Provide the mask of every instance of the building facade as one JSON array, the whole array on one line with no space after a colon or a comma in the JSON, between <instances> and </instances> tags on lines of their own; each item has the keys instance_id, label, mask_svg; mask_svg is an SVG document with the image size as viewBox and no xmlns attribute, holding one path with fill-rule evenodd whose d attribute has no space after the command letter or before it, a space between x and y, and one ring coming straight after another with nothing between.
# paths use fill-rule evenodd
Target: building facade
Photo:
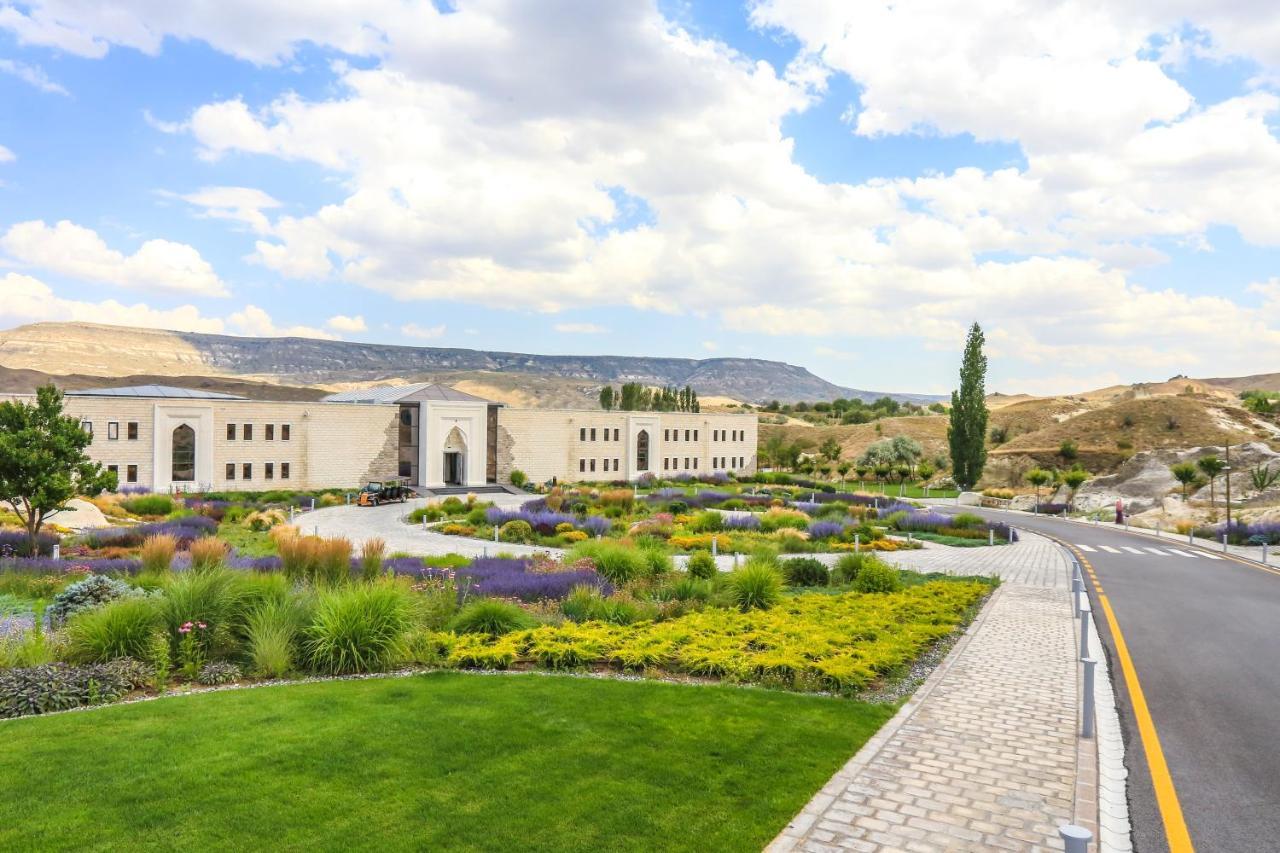
<instances>
[{"instance_id":1,"label":"building facade","mask_svg":"<svg viewBox=\"0 0 1280 853\"><path fill-rule=\"evenodd\" d=\"M749 475L756 470L757 420L750 414L515 409L440 385L416 384L333 394L318 402L260 401L164 385L68 392L64 408L94 436L87 454L117 473L120 484L162 492L345 488L401 475L423 489L510 483L511 471L521 470L530 481L631 481L649 473L661 477L729 472Z\"/></svg>"}]
</instances>

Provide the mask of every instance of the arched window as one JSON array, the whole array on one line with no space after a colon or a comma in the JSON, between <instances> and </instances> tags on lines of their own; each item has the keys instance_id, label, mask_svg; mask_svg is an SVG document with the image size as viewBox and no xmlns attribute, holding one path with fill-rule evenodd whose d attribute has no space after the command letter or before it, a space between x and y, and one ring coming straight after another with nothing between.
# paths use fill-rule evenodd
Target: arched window
<instances>
[{"instance_id":1,"label":"arched window","mask_svg":"<svg viewBox=\"0 0 1280 853\"><path fill-rule=\"evenodd\" d=\"M182 424L175 428L172 435L172 463L171 480L175 482L195 482L195 430L186 424Z\"/></svg>"},{"instance_id":2,"label":"arched window","mask_svg":"<svg viewBox=\"0 0 1280 853\"><path fill-rule=\"evenodd\" d=\"M642 430L637 434L636 449L636 465L638 471L649 471L649 437L646 430Z\"/></svg>"}]
</instances>

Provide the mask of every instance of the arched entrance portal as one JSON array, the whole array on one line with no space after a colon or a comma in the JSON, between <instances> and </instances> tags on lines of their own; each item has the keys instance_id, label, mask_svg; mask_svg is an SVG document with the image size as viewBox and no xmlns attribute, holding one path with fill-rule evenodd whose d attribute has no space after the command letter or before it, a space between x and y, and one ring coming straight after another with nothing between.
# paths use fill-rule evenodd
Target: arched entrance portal
<instances>
[{"instance_id":1,"label":"arched entrance portal","mask_svg":"<svg viewBox=\"0 0 1280 853\"><path fill-rule=\"evenodd\" d=\"M171 474L171 482L195 482L195 430L187 424L181 424L172 431Z\"/></svg>"},{"instance_id":2,"label":"arched entrance portal","mask_svg":"<svg viewBox=\"0 0 1280 853\"><path fill-rule=\"evenodd\" d=\"M456 425L448 434L445 440L443 448L443 480L446 485L460 486L465 485L466 475L466 440L461 430Z\"/></svg>"},{"instance_id":3,"label":"arched entrance portal","mask_svg":"<svg viewBox=\"0 0 1280 853\"><path fill-rule=\"evenodd\" d=\"M647 430L641 429L637 435L636 444L636 469L640 472L647 472L649 469L649 436Z\"/></svg>"}]
</instances>

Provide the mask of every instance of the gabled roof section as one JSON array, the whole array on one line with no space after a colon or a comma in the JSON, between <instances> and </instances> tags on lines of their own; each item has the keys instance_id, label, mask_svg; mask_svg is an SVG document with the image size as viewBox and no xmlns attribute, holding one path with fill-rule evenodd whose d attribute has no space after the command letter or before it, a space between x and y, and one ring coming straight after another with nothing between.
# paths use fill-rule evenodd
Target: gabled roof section
<instances>
[{"instance_id":1,"label":"gabled roof section","mask_svg":"<svg viewBox=\"0 0 1280 853\"><path fill-rule=\"evenodd\" d=\"M214 400L244 400L248 398L235 395L204 390L152 384L148 385L76 390L66 392L67 396L94 396L148 398L203 399Z\"/></svg>"},{"instance_id":2,"label":"gabled roof section","mask_svg":"<svg viewBox=\"0 0 1280 853\"><path fill-rule=\"evenodd\" d=\"M340 402L370 404L392 404L406 402L457 402L482 403L500 405L493 401L463 392L449 386L432 383L415 383L403 385L382 386L336 393L322 398L322 402Z\"/></svg>"}]
</instances>

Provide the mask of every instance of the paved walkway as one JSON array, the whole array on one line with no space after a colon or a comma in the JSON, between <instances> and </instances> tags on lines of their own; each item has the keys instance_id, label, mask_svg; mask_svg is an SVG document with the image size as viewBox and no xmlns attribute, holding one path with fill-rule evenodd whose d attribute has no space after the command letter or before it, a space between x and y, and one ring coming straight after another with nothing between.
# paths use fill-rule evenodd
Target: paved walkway
<instances>
[{"instance_id":1,"label":"paved walkway","mask_svg":"<svg viewBox=\"0 0 1280 853\"><path fill-rule=\"evenodd\" d=\"M1062 850L1057 827L1076 820L1077 740L1077 650L1070 604L1068 563L1047 540L1029 533L1019 545L943 552L930 550L886 555L914 568L961 573L999 574L1007 580L955 650L895 718L840 771L775 840L770 851L821 851Z\"/></svg>"}]
</instances>

